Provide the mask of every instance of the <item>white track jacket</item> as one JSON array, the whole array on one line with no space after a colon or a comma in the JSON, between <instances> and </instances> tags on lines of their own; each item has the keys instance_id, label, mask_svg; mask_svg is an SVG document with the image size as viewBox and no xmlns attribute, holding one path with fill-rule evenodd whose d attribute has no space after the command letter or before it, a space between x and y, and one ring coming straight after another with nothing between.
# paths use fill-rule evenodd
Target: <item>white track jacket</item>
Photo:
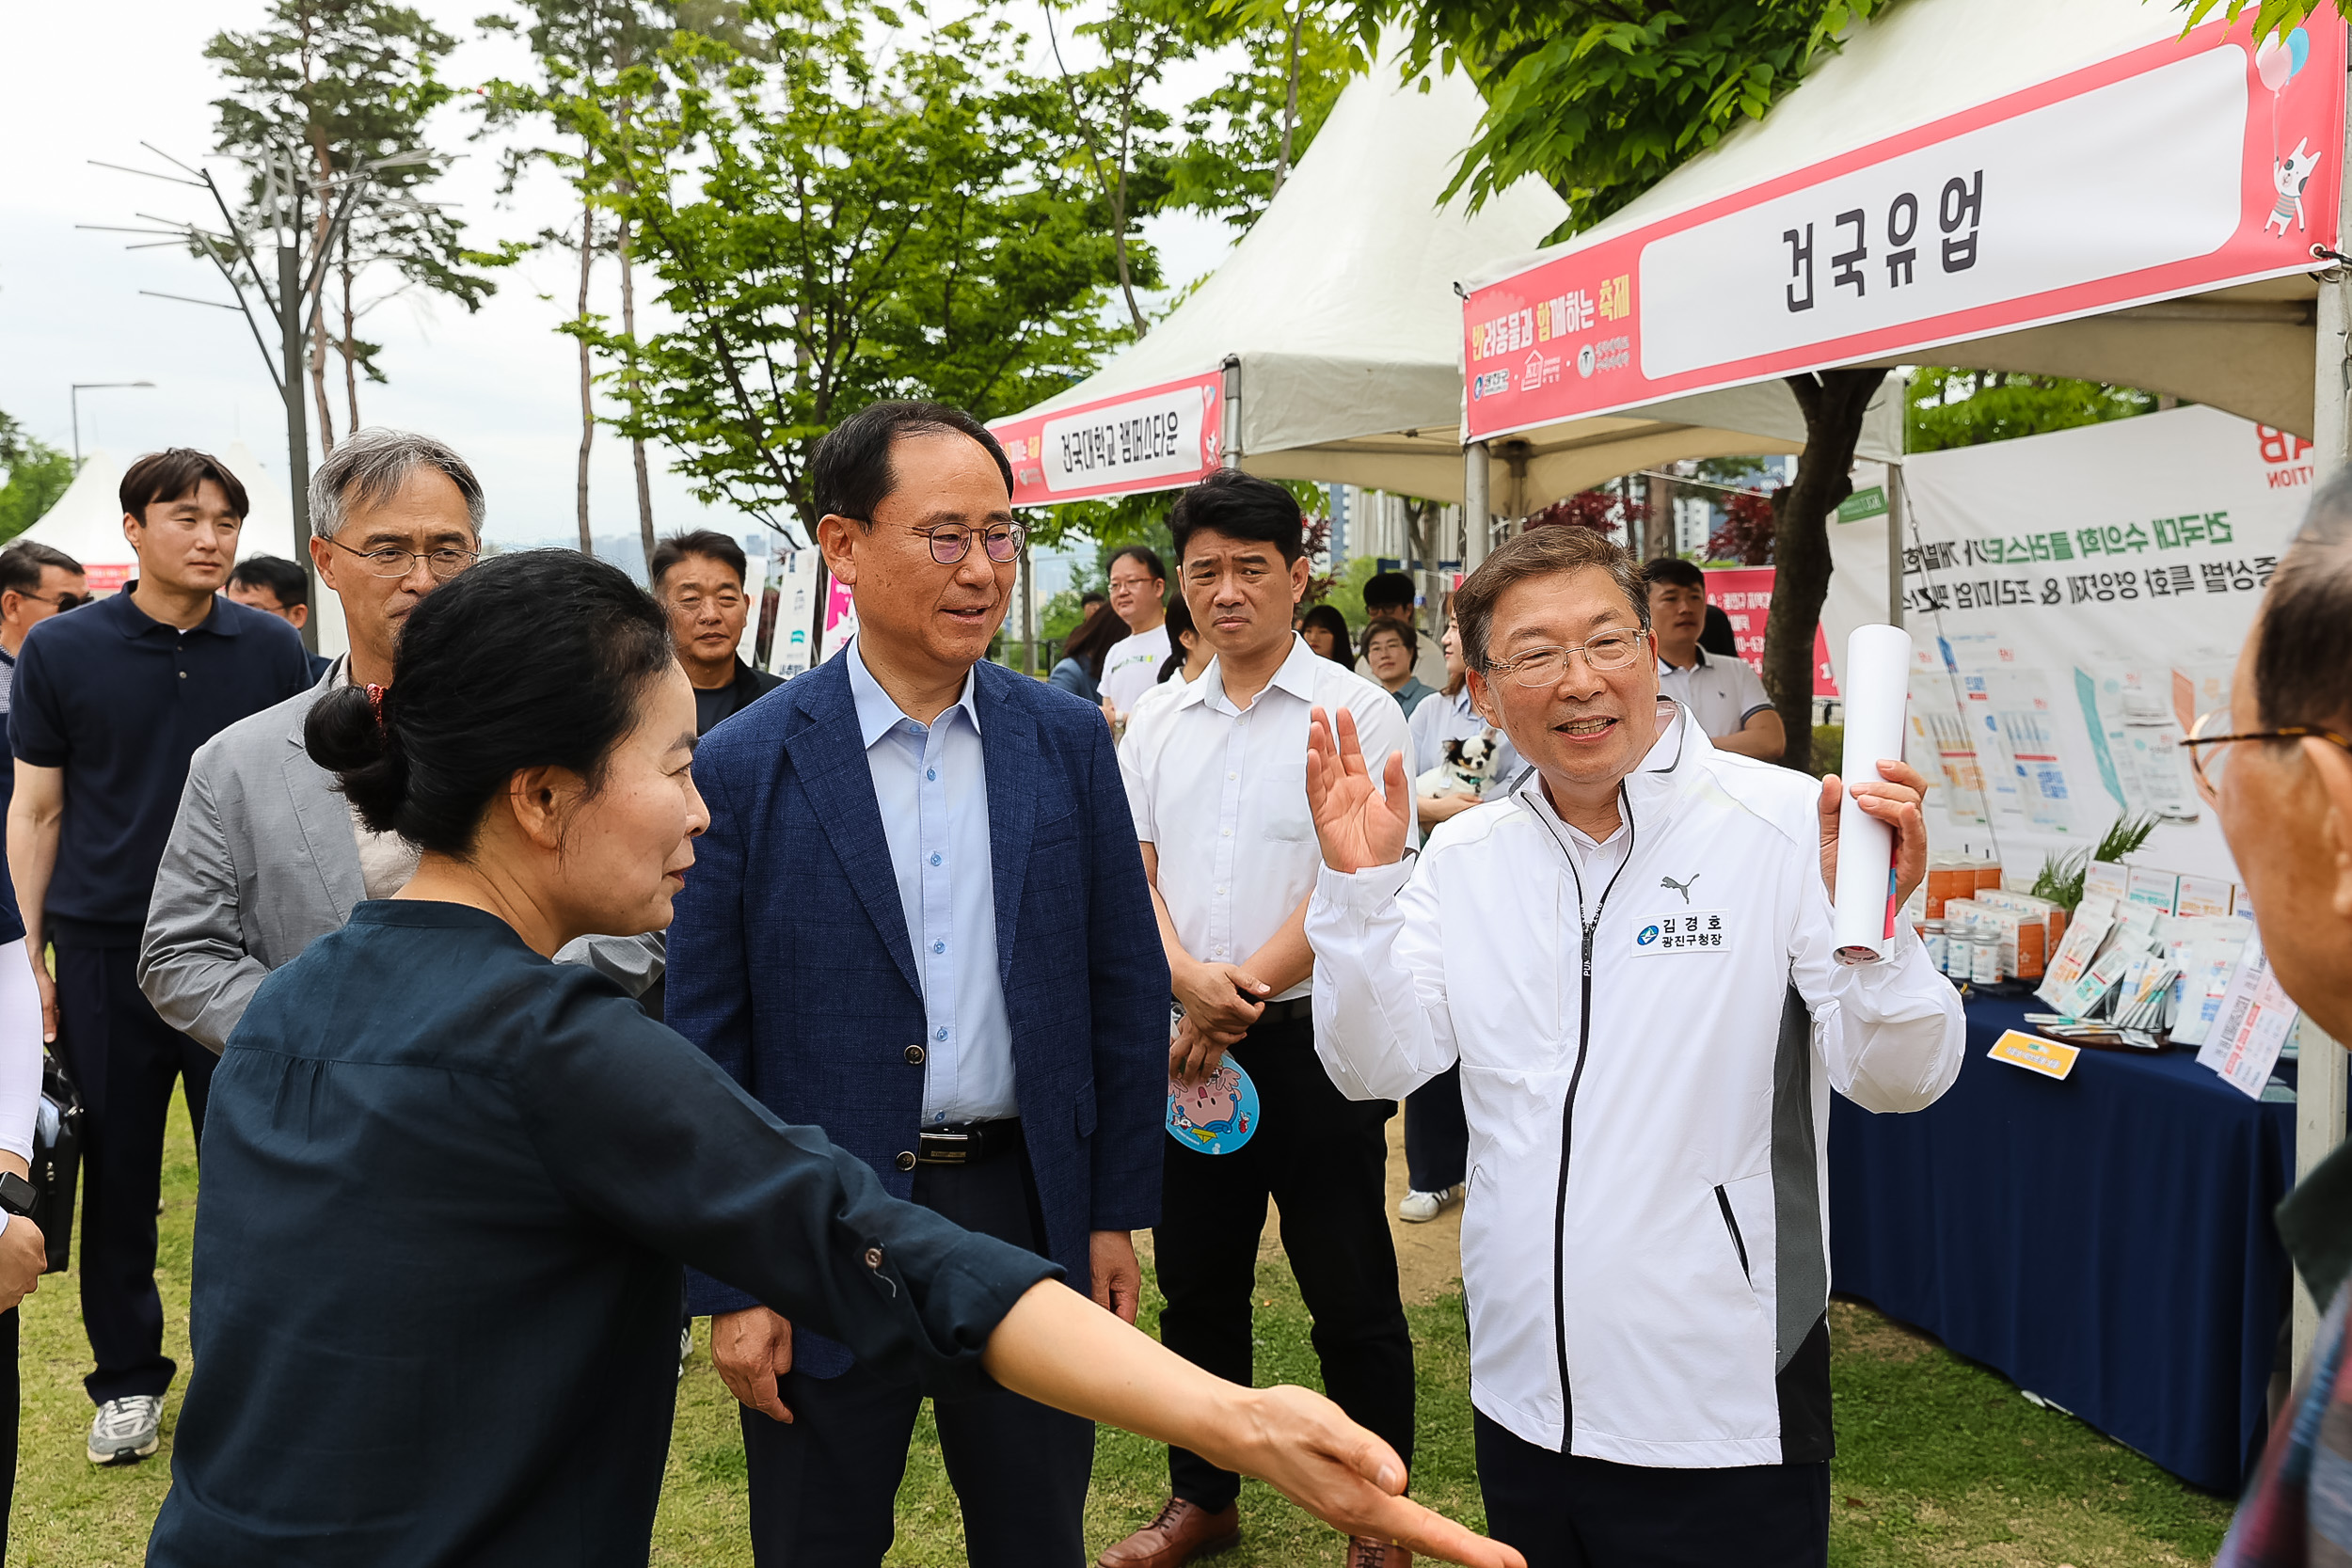
<instances>
[{"instance_id":1,"label":"white track jacket","mask_svg":"<svg viewBox=\"0 0 2352 1568\"><path fill-rule=\"evenodd\" d=\"M1829 1088L1877 1113L1923 1109L1956 1079L1965 1033L1958 996L1905 923L1887 960L1849 969L1836 964L1819 851L1818 784L1802 774L1717 751L1681 710L1621 793L1631 848L1603 886L1586 886L1538 781L1439 826L1418 859L1345 877L1325 868L1309 909L1316 1048L1332 1079L1352 1099L1401 1099L1459 1061L1471 1161L1462 1241L1475 1406L1522 1439L1552 1450L1653 1467L1714 1467L1819 1461L1830 1456L1825 1170Z\"/></svg>"}]
</instances>

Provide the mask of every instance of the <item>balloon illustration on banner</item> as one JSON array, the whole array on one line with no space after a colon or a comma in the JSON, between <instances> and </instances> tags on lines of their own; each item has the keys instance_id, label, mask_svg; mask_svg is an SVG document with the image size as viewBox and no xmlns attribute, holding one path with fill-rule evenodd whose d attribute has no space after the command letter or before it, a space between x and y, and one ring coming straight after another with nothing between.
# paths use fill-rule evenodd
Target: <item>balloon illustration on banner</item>
<instances>
[{"instance_id":1,"label":"balloon illustration on banner","mask_svg":"<svg viewBox=\"0 0 2352 1568\"><path fill-rule=\"evenodd\" d=\"M2297 26L2281 39L2275 36L2264 41L2255 51L2254 61L2259 80L2276 96L2293 76L2300 72L2310 55L2310 39L2303 28Z\"/></svg>"}]
</instances>

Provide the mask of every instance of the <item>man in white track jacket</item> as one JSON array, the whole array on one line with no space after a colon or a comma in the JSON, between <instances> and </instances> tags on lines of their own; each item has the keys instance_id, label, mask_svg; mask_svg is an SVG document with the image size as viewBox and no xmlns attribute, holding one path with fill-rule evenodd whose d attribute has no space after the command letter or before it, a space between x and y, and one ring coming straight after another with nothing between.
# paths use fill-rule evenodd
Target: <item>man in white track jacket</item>
<instances>
[{"instance_id":1,"label":"man in white track jacket","mask_svg":"<svg viewBox=\"0 0 2352 1568\"><path fill-rule=\"evenodd\" d=\"M1442 824L1415 862L1402 860L1412 797L1393 763L1381 789L1366 773L1349 716L1313 720L1308 785L1326 862L1308 912L1316 1049L1336 1085L1354 1099L1400 1099L1460 1062L1472 1167L1462 1236L1478 1458L1490 1530L1541 1568L1821 1564L1826 1559L1830 1433L1824 1171L1830 1088L1878 1113L1923 1109L1956 1078L1964 1034L1959 1000L1903 923L1884 960L1844 968L1833 957L1831 909L1840 784L1721 752L1659 689L1644 583L1630 556L1589 531L1554 527L1513 539L1454 597L1470 674L1534 772L1516 792ZM1916 772L1893 760L1852 790L1871 816L1895 827L1899 900L1920 883L1927 860Z\"/></svg>"}]
</instances>

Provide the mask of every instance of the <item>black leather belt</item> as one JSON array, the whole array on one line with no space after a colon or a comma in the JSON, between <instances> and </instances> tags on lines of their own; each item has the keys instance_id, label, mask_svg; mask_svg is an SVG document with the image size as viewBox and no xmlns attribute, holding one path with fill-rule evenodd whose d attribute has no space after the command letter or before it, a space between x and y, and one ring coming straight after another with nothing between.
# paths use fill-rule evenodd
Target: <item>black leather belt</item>
<instances>
[{"instance_id":1,"label":"black leather belt","mask_svg":"<svg viewBox=\"0 0 2352 1568\"><path fill-rule=\"evenodd\" d=\"M1303 996L1284 1001L1270 1002L1264 1005L1259 1017L1252 1027L1311 1021L1311 996Z\"/></svg>"},{"instance_id":2,"label":"black leather belt","mask_svg":"<svg viewBox=\"0 0 2352 1568\"><path fill-rule=\"evenodd\" d=\"M1017 1117L962 1124L919 1133L915 1164L942 1165L977 1164L1015 1150L1022 1139L1021 1122Z\"/></svg>"}]
</instances>

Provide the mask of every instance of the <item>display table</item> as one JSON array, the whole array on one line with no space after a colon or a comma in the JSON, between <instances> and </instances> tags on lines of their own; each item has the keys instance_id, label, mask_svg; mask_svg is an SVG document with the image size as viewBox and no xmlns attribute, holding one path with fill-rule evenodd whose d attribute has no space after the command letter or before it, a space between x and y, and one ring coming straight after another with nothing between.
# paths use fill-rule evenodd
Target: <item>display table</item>
<instances>
[{"instance_id":1,"label":"display table","mask_svg":"<svg viewBox=\"0 0 2352 1568\"><path fill-rule=\"evenodd\" d=\"M1915 1115L1875 1116L1835 1097L1829 1141L1833 1288L1931 1333L1956 1353L1984 1363L2202 1488L2235 1494L2258 1449L2290 1275L2270 1213L2293 1182L2294 1104L2252 1101L2181 1051L2151 1056L2086 1050L2064 1082L1986 1058L1991 1043L2042 1003L1985 998L1971 1003L1965 1060L1956 1084L1934 1106Z\"/></svg>"}]
</instances>

